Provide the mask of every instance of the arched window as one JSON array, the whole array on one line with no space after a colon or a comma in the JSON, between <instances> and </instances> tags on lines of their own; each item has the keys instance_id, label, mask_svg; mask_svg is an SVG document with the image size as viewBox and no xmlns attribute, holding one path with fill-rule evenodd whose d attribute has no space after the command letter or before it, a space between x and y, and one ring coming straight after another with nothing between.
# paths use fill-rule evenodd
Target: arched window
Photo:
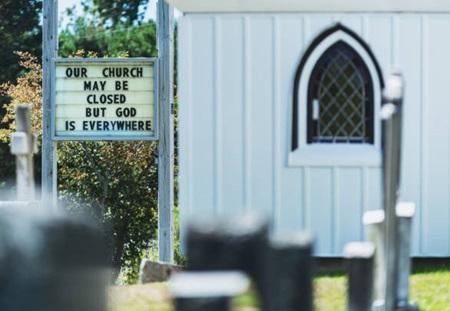
<instances>
[{"instance_id":1,"label":"arched window","mask_svg":"<svg viewBox=\"0 0 450 311\"><path fill-rule=\"evenodd\" d=\"M320 147L322 154L325 146L340 146L339 152L343 150L341 147L348 146L346 150L351 149L357 153L362 148L380 148L380 125L376 120L381 103L381 91L383 87L383 81L380 69L372 52L367 44L355 33L341 24L337 24L321 33L310 45L305 52L297 69L294 85L292 119L292 152L300 149L314 157L311 151Z\"/></svg>"},{"instance_id":2,"label":"arched window","mask_svg":"<svg viewBox=\"0 0 450 311\"><path fill-rule=\"evenodd\" d=\"M308 87L307 117L308 121L307 128L307 143L365 143L374 144L373 117L374 100L373 91L373 83L368 69L361 57L353 48L343 41L338 41L326 50L316 63L310 76Z\"/></svg>"}]
</instances>

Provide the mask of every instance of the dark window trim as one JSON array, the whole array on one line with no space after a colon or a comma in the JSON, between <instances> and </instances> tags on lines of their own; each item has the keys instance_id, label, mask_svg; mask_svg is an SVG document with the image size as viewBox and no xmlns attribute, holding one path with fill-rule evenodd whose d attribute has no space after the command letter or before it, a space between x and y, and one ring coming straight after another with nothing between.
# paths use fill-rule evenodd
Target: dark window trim
<instances>
[{"instance_id":1,"label":"dark window trim","mask_svg":"<svg viewBox=\"0 0 450 311\"><path fill-rule=\"evenodd\" d=\"M298 148L298 103L299 105L298 90L300 79L305 65L310 56L321 42L330 35L338 31L342 31L346 33L354 39L365 49L372 61L376 70L380 83L380 90L384 89L384 82L381 69L372 51L368 45L358 34L338 22L337 24L325 30L317 36L309 46L303 55L295 75L293 91L292 130L291 150L293 151Z\"/></svg>"}]
</instances>

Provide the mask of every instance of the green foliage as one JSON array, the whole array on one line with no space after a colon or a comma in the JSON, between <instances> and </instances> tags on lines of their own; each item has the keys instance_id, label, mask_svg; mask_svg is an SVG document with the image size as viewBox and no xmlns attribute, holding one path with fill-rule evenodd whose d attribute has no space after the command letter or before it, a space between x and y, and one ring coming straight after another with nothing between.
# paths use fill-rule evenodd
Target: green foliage
<instances>
[{"instance_id":1,"label":"green foliage","mask_svg":"<svg viewBox=\"0 0 450 311\"><path fill-rule=\"evenodd\" d=\"M157 223L157 170L154 160L156 149L155 143L143 142L68 142L59 145L59 174L60 198L66 203L69 210L74 213L81 213L89 215L105 228L105 236L111 244L112 254L112 262L117 272L121 267L125 267L126 277L129 283L137 280L139 266L143 252L148 248L150 239L155 239Z\"/></svg>"},{"instance_id":2,"label":"green foliage","mask_svg":"<svg viewBox=\"0 0 450 311\"><path fill-rule=\"evenodd\" d=\"M19 65L19 57L13 52L18 51L27 51L36 56L41 54L41 29L39 26L39 20L42 8L42 0L2 0L0 3L0 40L2 48L0 50L0 83L14 80L21 69Z\"/></svg>"},{"instance_id":3,"label":"green foliage","mask_svg":"<svg viewBox=\"0 0 450 311\"><path fill-rule=\"evenodd\" d=\"M186 257L181 254L181 250L180 229L180 220L179 209L180 208L176 207L173 212L174 232L174 259L175 263L181 266L186 266L187 262L187 261Z\"/></svg>"},{"instance_id":4,"label":"green foliage","mask_svg":"<svg viewBox=\"0 0 450 311\"><path fill-rule=\"evenodd\" d=\"M107 55L115 55L126 52L131 57L151 57L157 55L156 42L157 33L156 32L156 24L152 21L144 22L138 25L117 24L114 28L106 27L96 19L95 15L91 15L91 18L87 18L86 15L75 17L72 11L69 11L70 21L65 29L60 33L59 40L60 41L59 52L62 57L67 57L76 53L81 49L85 51L93 52L100 57Z\"/></svg>"},{"instance_id":5,"label":"green foliage","mask_svg":"<svg viewBox=\"0 0 450 311\"><path fill-rule=\"evenodd\" d=\"M155 164L156 144L148 142L67 142L58 144L58 179L60 199L71 213L87 215L105 228L105 237L109 238L112 254L111 260L117 275L119 268L123 268L126 273L126 278L131 282L137 279L139 266L142 255L148 248L150 240L155 239L157 222L157 169ZM18 53L21 58L21 64L26 72L13 83L6 84L1 87L2 91L12 99L6 108L7 114L3 121L11 125L0 132L0 137L6 142L14 128L14 106L19 103L27 102L33 107L33 132L42 135L41 112L42 93L41 86L42 71L38 60L27 53Z\"/></svg>"},{"instance_id":6,"label":"green foliage","mask_svg":"<svg viewBox=\"0 0 450 311\"><path fill-rule=\"evenodd\" d=\"M5 143L0 143L0 160L1 158L0 167L0 189L10 189L13 185L13 179L15 175L14 157L11 155L9 145ZM2 193L2 199L5 199Z\"/></svg>"},{"instance_id":7,"label":"green foliage","mask_svg":"<svg viewBox=\"0 0 450 311\"><path fill-rule=\"evenodd\" d=\"M146 22L139 26L127 27L122 25L114 29L106 29L100 26L89 24L83 18L78 18L76 24L73 29L66 29L61 32L60 37L60 57L66 57L74 54L80 49L96 53L100 57L107 55L112 55L127 52L130 57L149 57L157 55L156 42L156 24L152 21Z\"/></svg>"},{"instance_id":8,"label":"green foliage","mask_svg":"<svg viewBox=\"0 0 450 311\"><path fill-rule=\"evenodd\" d=\"M121 23L123 24L130 25L134 23L142 21L146 6L150 0L93 0L96 10L100 16L103 23L110 23L113 27Z\"/></svg>"},{"instance_id":9,"label":"green foliage","mask_svg":"<svg viewBox=\"0 0 450 311\"><path fill-rule=\"evenodd\" d=\"M141 259L148 249L151 242L156 240L157 216L157 168L155 164L156 143L146 142L67 142L58 144L58 179L60 198L70 212L88 214L100 224L105 226L105 236L109 238L112 251L112 262L117 269L121 268L128 283L136 280ZM135 57L156 56L156 26L153 21L137 23L118 23L114 28L102 26L94 10L85 4L85 16L75 17L72 13L70 22L60 35L60 56L65 57L74 56L81 57L126 56ZM14 106L20 102L26 102L33 106L33 130L41 135L41 68L38 59L27 53L16 53L17 61L10 61L23 73L19 79L3 86L2 91L12 99L7 106L7 115L3 120L4 130L0 132L0 137L6 142L14 126ZM14 173L14 160L10 158L8 167ZM177 252L176 257L178 261L183 261L182 257Z\"/></svg>"},{"instance_id":10,"label":"green foliage","mask_svg":"<svg viewBox=\"0 0 450 311\"><path fill-rule=\"evenodd\" d=\"M41 29L39 26L39 19L42 8L42 0L0 0L0 40L1 44L0 55L0 83L14 81L22 69L19 64L19 56L14 53L16 50L27 51L36 56L41 55ZM9 153L9 145L0 142L0 156L2 160L0 163L0 188L7 188L11 187L14 176L14 161L12 157ZM3 106L8 101L8 97L2 95L0 98L0 119L2 119L5 113ZM0 128L9 125L5 124Z\"/></svg>"},{"instance_id":11,"label":"green foliage","mask_svg":"<svg viewBox=\"0 0 450 311\"><path fill-rule=\"evenodd\" d=\"M116 27L105 27L103 22L104 18L99 18L98 6L88 7L87 1L83 1L85 5L84 10L88 17L84 16L75 17L73 12L69 11L70 22L66 28L60 33L60 48L59 52L61 56L65 57L76 54L86 57L86 53L80 53L80 50L89 51L99 57L123 54L133 57L148 57L157 56L156 42L157 38L156 26L153 21L134 23L123 23L113 22ZM128 248L122 261L122 267L126 273L124 277L129 282L133 280L136 275L138 264L142 254L146 254L144 245L142 244L132 252ZM184 263L185 259L180 253L179 229L178 220L178 213L176 208L175 213L175 261L180 264ZM151 231L146 233L148 237L143 243L156 238L156 204L152 212L151 227ZM85 192L79 199L84 200L91 196L97 200L100 192L98 189L90 193ZM153 245L145 245L147 248L151 248L150 253L146 253L151 256L157 254L156 245L156 241L152 240ZM66 189L67 194L72 193L79 194L78 186L75 185ZM140 225L138 221L134 226L135 229L141 227L144 232L148 228ZM157 175L152 175L152 183L156 183L157 179ZM68 164L75 159L66 158ZM94 0L94 4L101 5L100 1ZM100 165L100 171L108 167ZM156 200L158 194L154 193L153 199ZM88 175L92 173L93 166L91 165L90 170ZM95 217L101 220L101 213ZM120 245L116 245L115 249L121 249ZM118 258L119 254L115 256L116 263ZM126 249L128 244L124 244ZM177 164L174 169L177 170ZM100 16L104 13L100 12Z\"/></svg>"},{"instance_id":12,"label":"green foliage","mask_svg":"<svg viewBox=\"0 0 450 311\"><path fill-rule=\"evenodd\" d=\"M131 143L119 142L74 142L62 144L59 150L59 184L61 198L72 212L86 212L107 228L105 235L111 238L112 260L117 272L122 269L124 281L131 283L137 280L140 261L149 247L151 241L156 239L157 219L157 172L155 162L156 144L152 143L135 142ZM81 57L115 57L150 57L156 55L156 24L152 21L130 25L121 22L113 28L106 27L101 23L93 8L90 12L85 0L85 11L88 15L76 17L69 10L70 23L60 34L60 56L65 57L74 56Z\"/></svg>"}]
</instances>

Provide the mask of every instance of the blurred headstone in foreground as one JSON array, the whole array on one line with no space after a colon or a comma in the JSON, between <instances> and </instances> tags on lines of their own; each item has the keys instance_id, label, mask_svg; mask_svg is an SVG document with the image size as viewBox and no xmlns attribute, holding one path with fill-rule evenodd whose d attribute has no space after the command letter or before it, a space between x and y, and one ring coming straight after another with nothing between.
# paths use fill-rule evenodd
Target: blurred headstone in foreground
<instances>
[{"instance_id":1,"label":"blurred headstone in foreground","mask_svg":"<svg viewBox=\"0 0 450 311\"><path fill-rule=\"evenodd\" d=\"M377 299L376 306L380 305L383 310L417 310L417 306L409 301L408 295L409 291L410 257L411 231L411 225L414 212L414 204L402 203L399 200L400 191L402 132L404 85L403 75L398 71L394 71L389 76L383 94L383 105L381 111L383 138L382 143L383 165L383 184L384 220L382 236L384 240L383 261L383 270L384 278L375 278L385 283L374 286L378 288L384 286L384 297ZM400 215L398 212L400 206Z\"/></svg>"},{"instance_id":2,"label":"blurred headstone in foreground","mask_svg":"<svg viewBox=\"0 0 450 311\"><path fill-rule=\"evenodd\" d=\"M412 227L413 217L415 213L415 204L411 202L399 202L396 207L396 212L398 219L398 246L399 244L398 257L399 275L397 291L397 311L419 311L419 306L413 302L410 301L409 292L409 278L411 271L411 260L410 256L411 252L412 236Z\"/></svg>"},{"instance_id":3,"label":"blurred headstone in foreground","mask_svg":"<svg viewBox=\"0 0 450 311\"><path fill-rule=\"evenodd\" d=\"M188 228L187 237L187 270L194 271L205 271L236 270L243 271L252 278L261 297L263 306L267 306L266 298L270 289L267 271L268 229L268 224L265 219L259 217L253 214L247 214L234 217L219 219L207 219L192 221Z\"/></svg>"},{"instance_id":4,"label":"blurred headstone in foreground","mask_svg":"<svg viewBox=\"0 0 450 311\"><path fill-rule=\"evenodd\" d=\"M234 271L226 272L184 272L175 274L170 281L170 289L174 298L177 311L228 311L232 309L232 298L246 291L249 285L249 279L242 273Z\"/></svg>"},{"instance_id":5,"label":"blurred headstone in foreground","mask_svg":"<svg viewBox=\"0 0 450 311\"><path fill-rule=\"evenodd\" d=\"M269 256L267 268L268 270L271 289L269 298L270 310L282 310L287 311L302 310L306 311L313 310L313 284L312 286L314 272L312 250L313 252L313 239L308 233L299 233L291 236L280 238L275 238L270 244Z\"/></svg>"},{"instance_id":6,"label":"blurred headstone in foreground","mask_svg":"<svg viewBox=\"0 0 450 311\"><path fill-rule=\"evenodd\" d=\"M369 242L351 242L346 245L344 251L344 255L346 259L346 266L348 274L348 311L368 311L372 310L373 274L373 264L375 252L375 247L373 243Z\"/></svg>"},{"instance_id":7,"label":"blurred headstone in foreground","mask_svg":"<svg viewBox=\"0 0 450 311\"><path fill-rule=\"evenodd\" d=\"M99 311L106 310L106 287L108 283L109 271L107 267L106 251L100 231L85 222L61 215L48 214L35 209L0 208L0 310L13 311L25 310L44 311L73 311L77 310L90 311Z\"/></svg>"},{"instance_id":8,"label":"blurred headstone in foreground","mask_svg":"<svg viewBox=\"0 0 450 311\"><path fill-rule=\"evenodd\" d=\"M251 214L240 217L232 217L224 219L208 219L195 221L190 224L187 235L187 270L243 270L253 277L259 273L262 267L264 259L261 255L266 253L268 242L268 225L263 219Z\"/></svg>"}]
</instances>

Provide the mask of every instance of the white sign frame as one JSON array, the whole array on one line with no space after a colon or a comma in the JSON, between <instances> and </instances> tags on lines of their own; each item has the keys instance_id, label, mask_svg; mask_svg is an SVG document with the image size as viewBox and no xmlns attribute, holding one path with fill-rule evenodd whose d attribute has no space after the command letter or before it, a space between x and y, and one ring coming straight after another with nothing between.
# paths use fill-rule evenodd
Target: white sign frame
<instances>
[{"instance_id":1,"label":"white sign frame","mask_svg":"<svg viewBox=\"0 0 450 311\"><path fill-rule=\"evenodd\" d=\"M159 77L158 58L55 58L52 65L54 74L52 80L52 84L56 87L56 68L57 64L68 64L72 63L78 65L85 63L115 63L123 65L130 64L138 64L153 65L153 82L154 86L153 91L154 118L153 126L154 128L153 135L145 136L140 135L138 136L130 135L114 136L114 134L108 135L103 134L95 135L79 135L75 136L59 135L56 134L56 89L54 89L51 95L51 110L52 126L51 124L52 141L158 141L159 139L159 87Z\"/></svg>"}]
</instances>

